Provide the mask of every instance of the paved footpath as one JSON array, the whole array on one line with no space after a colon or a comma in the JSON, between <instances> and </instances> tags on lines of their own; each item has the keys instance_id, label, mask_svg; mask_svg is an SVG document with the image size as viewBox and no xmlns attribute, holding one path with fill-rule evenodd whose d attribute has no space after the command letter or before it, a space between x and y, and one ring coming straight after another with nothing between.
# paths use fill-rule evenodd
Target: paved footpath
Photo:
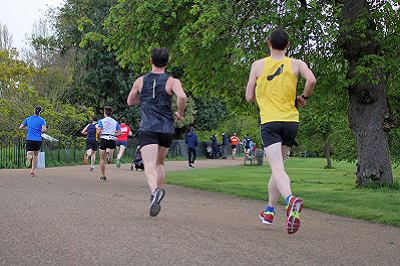
<instances>
[{"instance_id":1,"label":"paved footpath","mask_svg":"<svg viewBox=\"0 0 400 266\"><path fill-rule=\"evenodd\" d=\"M246 199L165 184L166 195L162 203L161 213L156 217L149 217L148 212L150 194L143 172L130 172L130 164L123 164L119 170L113 165L106 166L107 182L99 182L99 167L93 172L88 172L88 165L37 169L37 177L31 178L27 169L10 170L0 169L0 265L191 265L400 265L400 228L382 225L314 211L307 209L307 198L301 216L301 228L296 234L290 235L285 232L285 206L278 206L274 226L263 225L258 216L267 202ZM234 167L243 160L196 160L196 169L213 167L232 166L228 171L234 171ZM187 168L187 162L170 161L165 163L167 171L194 171Z\"/></svg>"}]
</instances>

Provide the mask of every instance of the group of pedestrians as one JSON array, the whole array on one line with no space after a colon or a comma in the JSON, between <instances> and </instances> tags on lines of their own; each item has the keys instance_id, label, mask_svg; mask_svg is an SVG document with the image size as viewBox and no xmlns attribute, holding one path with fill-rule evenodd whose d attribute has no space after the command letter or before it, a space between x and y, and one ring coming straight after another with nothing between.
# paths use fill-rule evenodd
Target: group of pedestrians
<instances>
[{"instance_id":1,"label":"group of pedestrians","mask_svg":"<svg viewBox=\"0 0 400 266\"><path fill-rule=\"evenodd\" d=\"M263 144L272 172L268 187L268 206L261 212L260 217L264 224L273 224L277 200L280 194L286 200L287 210L286 228L289 234L297 232L300 226L299 215L303 206L303 200L292 195L289 177L285 171L283 161L290 147L297 144L295 140L299 122L299 114L297 106L304 107L316 83L316 79L306 63L301 60L286 57L286 49L289 45L289 35L282 29L275 29L271 34L268 43L270 50L270 56L256 61L252 65L246 91L246 99L249 103L256 100L260 109L261 129L261 136ZM149 215L153 217L158 215L161 209L161 202L165 194L163 187L165 179L164 162L174 134L174 119L178 122L182 121L186 104L186 95L179 80L166 74L165 69L169 60L169 52L163 48L152 49L150 62L152 70L135 81L127 98L128 105L140 104L142 118L138 138L145 169L145 177L150 190L150 198ZM104 109L104 118L99 121L93 116L93 122L84 129L87 135L87 152L85 160L91 157L92 169L97 147L91 142L96 131L100 140L100 158L101 180L105 181L105 162L109 163L112 158L113 151L116 146L117 137L121 135L122 128L112 117L112 108L107 105ZM40 117L42 111L41 106L36 106L34 116L29 117L21 124L20 129L28 130L27 141L27 164L33 161L31 175L34 176L34 165L37 161L37 154L40 148L41 136L46 130L46 121ZM198 140L193 127L186 137L189 151L189 167L193 168L196 155L196 149ZM303 77L306 81L303 93L298 97L296 92L299 75ZM235 158L239 138L235 134L230 138L232 147L232 158ZM229 140L224 132L222 141L224 157L226 157ZM119 165L120 153L126 146L123 140L119 143L119 151L117 157L117 165ZM177 111L173 115L172 106L172 97L176 95ZM216 148L217 134L211 137L213 154ZM249 136L245 137L245 148L249 149L248 141Z\"/></svg>"},{"instance_id":2,"label":"group of pedestrians","mask_svg":"<svg viewBox=\"0 0 400 266\"><path fill-rule=\"evenodd\" d=\"M254 146L252 139L249 134L241 141L235 132L229 139L225 132L221 133L222 137L222 142L220 146L219 147L217 139L218 135L219 134L215 134L210 137L211 143L210 150L206 152L211 152L210 158L215 159L227 159L228 155L229 148L229 144L231 147L232 155L232 159L235 160L237 151L237 148L239 144L243 144L244 145L245 153L249 153L250 151Z\"/></svg>"}]
</instances>

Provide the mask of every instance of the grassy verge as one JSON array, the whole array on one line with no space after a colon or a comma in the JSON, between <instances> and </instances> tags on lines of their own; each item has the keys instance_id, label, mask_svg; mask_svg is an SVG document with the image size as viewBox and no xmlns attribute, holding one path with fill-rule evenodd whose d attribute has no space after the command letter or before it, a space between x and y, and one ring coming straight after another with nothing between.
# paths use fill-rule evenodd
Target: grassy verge
<instances>
[{"instance_id":1,"label":"grassy verge","mask_svg":"<svg viewBox=\"0 0 400 266\"><path fill-rule=\"evenodd\" d=\"M356 165L343 162L333 162L333 169L324 169L327 159L319 158L309 158L305 159L291 158L285 162L286 170L291 178L293 194L304 199L306 208L349 217L400 227L400 169L393 169L394 183L393 187L377 186L360 189L355 186L356 175ZM271 173L268 163L261 167L245 166L226 167L211 169L192 169L188 177L188 171L176 172L167 172L166 183L203 190L235 195L241 197L267 201L268 194L268 183ZM278 204L284 204L284 199L280 197Z\"/></svg>"}]
</instances>

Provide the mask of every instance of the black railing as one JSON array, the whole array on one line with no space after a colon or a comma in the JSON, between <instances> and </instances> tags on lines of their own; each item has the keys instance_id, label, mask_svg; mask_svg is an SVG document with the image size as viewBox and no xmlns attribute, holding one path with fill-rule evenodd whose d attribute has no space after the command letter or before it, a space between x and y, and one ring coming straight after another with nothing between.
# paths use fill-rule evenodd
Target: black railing
<instances>
[{"instance_id":1,"label":"black railing","mask_svg":"<svg viewBox=\"0 0 400 266\"><path fill-rule=\"evenodd\" d=\"M54 137L53 141L43 140L40 152L45 152L45 167L63 166L79 164L83 163L83 159L86 152L85 138L79 137L58 137L60 138ZM4 137L0 137L0 168L12 169L13 168L21 168L25 167L26 153L26 142L25 138L20 138ZM184 140L173 140L167 158L187 158L187 146ZM128 139L128 144L122 157L125 162L131 162L134 155L135 155L138 144L137 139ZM197 150L197 157L204 157L206 154L206 147L212 143L206 142L199 142ZM238 145L237 155L242 153L242 145ZM99 156L97 152L96 161L99 161ZM232 153L230 147L228 150L229 155ZM116 157L116 149L115 149L114 157Z\"/></svg>"}]
</instances>

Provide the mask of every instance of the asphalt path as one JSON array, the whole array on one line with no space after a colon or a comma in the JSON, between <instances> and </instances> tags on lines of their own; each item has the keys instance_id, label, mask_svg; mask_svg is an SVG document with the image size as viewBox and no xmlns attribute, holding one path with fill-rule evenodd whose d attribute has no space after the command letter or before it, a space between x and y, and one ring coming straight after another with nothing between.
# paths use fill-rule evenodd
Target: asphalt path
<instances>
[{"instance_id":1,"label":"asphalt path","mask_svg":"<svg viewBox=\"0 0 400 266\"><path fill-rule=\"evenodd\" d=\"M165 184L166 195L161 203L162 209L158 216L150 217L148 213L150 193L143 172L130 171L130 164L123 164L120 170L111 164L106 167L107 182L99 182L100 173L98 165L93 173L87 165L36 169L37 176L32 178L29 169L0 170L0 265L285 265L400 265L400 228L371 223L307 209L307 198L301 216L301 228L297 233L290 235L286 233L285 224L286 212L284 206L277 206L274 226L263 225L258 215L266 205L265 201L250 200L228 195L202 191ZM226 171L234 171L235 165L243 163L242 159L232 160L196 160L196 169L215 167L229 167ZM192 178L186 161L168 161L165 166L167 171L188 171L188 178Z\"/></svg>"}]
</instances>

